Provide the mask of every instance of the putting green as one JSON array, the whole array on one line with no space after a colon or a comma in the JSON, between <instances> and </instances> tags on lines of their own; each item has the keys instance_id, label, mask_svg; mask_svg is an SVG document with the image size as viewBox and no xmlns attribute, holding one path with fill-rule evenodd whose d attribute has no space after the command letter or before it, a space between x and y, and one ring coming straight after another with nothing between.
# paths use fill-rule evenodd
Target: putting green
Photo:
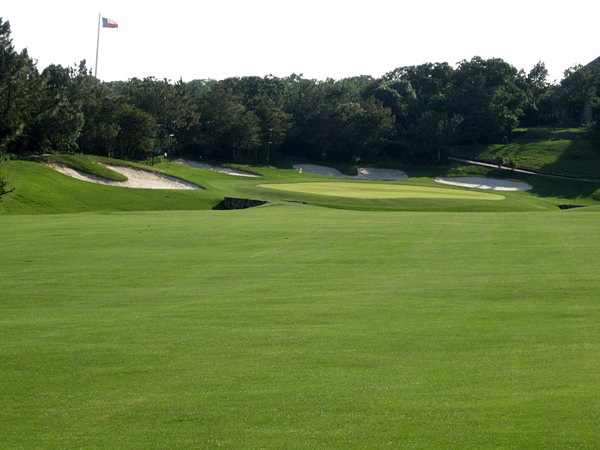
<instances>
[{"instance_id":1,"label":"putting green","mask_svg":"<svg viewBox=\"0 0 600 450\"><path fill-rule=\"evenodd\" d=\"M451 199L494 200L502 200L506 198L502 195L485 193L474 191L465 191L461 190L431 187L407 185L377 184L339 182L311 182L307 183L260 184L259 187L299 193L315 194L328 196L373 199L412 198Z\"/></svg>"}]
</instances>

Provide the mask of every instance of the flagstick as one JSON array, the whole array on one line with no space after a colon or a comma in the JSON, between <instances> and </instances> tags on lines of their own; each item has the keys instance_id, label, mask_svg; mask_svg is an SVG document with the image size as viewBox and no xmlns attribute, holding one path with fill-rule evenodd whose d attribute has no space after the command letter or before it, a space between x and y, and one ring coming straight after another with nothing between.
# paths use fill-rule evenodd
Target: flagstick
<instances>
[{"instance_id":1,"label":"flagstick","mask_svg":"<svg viewBox=\"0 0 600 450\"><path fill-rule=\"evenodd\" d=\"M97 79L97 75L98 57L99 41L100 33L100 29L101 13L99 13L98 24L97 40L96 59L94 74L94 78L95 76Z\"/></svg>"}]
</instances>

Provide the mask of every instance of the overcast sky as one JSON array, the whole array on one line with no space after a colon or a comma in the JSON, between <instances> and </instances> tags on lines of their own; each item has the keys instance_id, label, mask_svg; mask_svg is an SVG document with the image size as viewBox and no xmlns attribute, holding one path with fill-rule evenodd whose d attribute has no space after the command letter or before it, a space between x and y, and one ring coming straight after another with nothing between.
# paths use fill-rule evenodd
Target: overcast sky
<instances>
[{"instance_id":1,"label":"overcast sky","mask_svg":"<svg viewBox=\"0 0 600 450\"><path fill-rule=\"evenodd\" d=\"M361 1L345 0L187 0L154 1L122 0L57 0L47 1L6 0L0 10L3 18L11 22L13 41L17 49L26 47L41 69L52 63L67 65L86 59L89 67L94 67L98 14L117 21L119 29L101 29L98 77L104 80L123 80L133 77L153 76L187 81L200 78L220 79L232 76L272 74L278 76L303 73L305 77L322 79L367 74L377 77L399 66L446 61L452 64L475 56L502 58L517 67L529 70L539 59L545 62L552 80L562 78L563 70L576 63L586 64L600 55L600 41L597 30L600 2L593 0L547 1L529 0L419 0L365 0Z\"/></svg>"}]
</instances>

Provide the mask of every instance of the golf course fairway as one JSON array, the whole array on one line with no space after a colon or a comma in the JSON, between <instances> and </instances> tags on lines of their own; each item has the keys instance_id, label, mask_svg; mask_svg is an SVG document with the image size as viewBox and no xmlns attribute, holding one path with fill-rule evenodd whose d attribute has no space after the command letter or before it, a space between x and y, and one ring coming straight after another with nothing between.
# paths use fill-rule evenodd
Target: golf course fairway
<instances>
[{"instance_id":1,"label":"golf course fairway","mask_svg":"<svg viewBox=\"0 0 600 450\"><path fill-rule=\"evenodd\" d=\"M503 195L485 193L483 192L410 185L354 183L346 182L308 182L304 183L261 184L257 187L300 193L339 197L370 199L385 199L406 198L439 199L490 200L494 201L506 199Z\"/></svg>"},{"instance_id":2,"label":"golf course fairway","mask_svg":"<svg viewBox=\"0 0 600 450\"><path fill-rule=\"evenodd\" d=\"M600 213L571 211L500 213L372 212L350 211L292 203L235 211L170 211L0 216L2 229L0 294L0 448L9 448L461 448L593 448L600 440L600 241L597 236Z\"/></svg>"}]
</instances>

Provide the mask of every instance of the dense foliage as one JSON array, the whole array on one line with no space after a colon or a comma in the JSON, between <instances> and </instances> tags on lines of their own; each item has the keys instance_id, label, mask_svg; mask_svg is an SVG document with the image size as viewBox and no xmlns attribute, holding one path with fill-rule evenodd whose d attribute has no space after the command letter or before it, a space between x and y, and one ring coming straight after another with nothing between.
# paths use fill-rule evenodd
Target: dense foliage
<instances>
[{"instance_id":1,"label":"dense foliage","mask_svg":"<svg viewBox=\"0 0 600 450\"><path fill-rule=\"evenodd\" d=\"M353 161L392 158L420 160L440 160L452 144L475 144L508 142L516 125L531 126L580 123L598 103L600 72L597 65L576 66L567 70L561 84L553 85L547 82L548 72L541 61L527 74L500 59L473 58L459 62L455 68L445 62L398 68L377 79L367 76L322 81L309 79L294 74L285 78L270 76L172 82L151 77L104 83L92 76L84 61L76 67L49 66L40 73L25 50L17 52L12 45L9 23L0 19L0 151L16 154L80 151L124 158L144 159L153 153L182 154L197 158L269 162L275 152L301 158Z\"/></svg>"}]
</instances>

